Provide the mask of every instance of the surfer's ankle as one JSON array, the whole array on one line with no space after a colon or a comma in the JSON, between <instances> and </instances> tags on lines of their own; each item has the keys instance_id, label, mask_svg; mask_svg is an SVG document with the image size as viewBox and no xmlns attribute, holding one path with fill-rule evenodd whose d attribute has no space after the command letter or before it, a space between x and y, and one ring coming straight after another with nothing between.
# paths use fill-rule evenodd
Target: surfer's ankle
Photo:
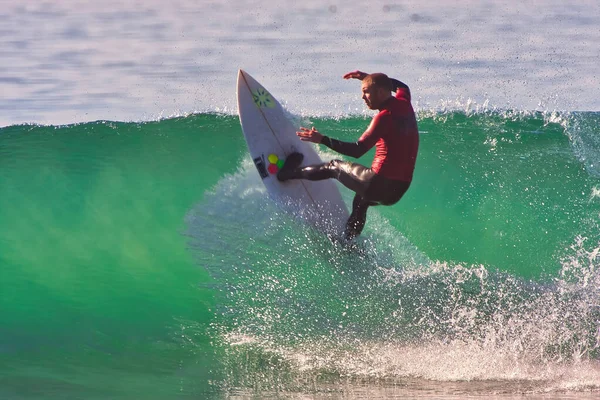
<instances>
[{"instance_id":1,"label":"surfer's ankle","mask_svg":"<svg viewBox=\"0 0 600 400\"><path fill-rule=\"evenodd\" d=\"M300 166L304 157L302 153L294 152L289 155L285 161L283 166L277 174L277 179L282 182L293 178L293 171Z\"/></svg>"},{"instance_id":2,"label":"surfer's ankle","mask_svg":"<svg viewBox=\"0 0 600 400\"><path fill-rule=\"evenodd\" d=\"M294 169L298 167L299 167L303 160L304 156L302 153L296 152L292 152L294 153L289 154L283 165L282 169L291 168L289 169Z\"/></svg>"},{"instance_id":3,"label":"surfer's ankle","mask_svg":"<svg viewBox=\"0 0 600 400\"><path fill-rule=\"evenodd\" d=\"M287 170L282 167L282 169L280 169L276 175L278 181L282 182L286 181L290 179L290 170Z\"/></svg>"}]
</instances>

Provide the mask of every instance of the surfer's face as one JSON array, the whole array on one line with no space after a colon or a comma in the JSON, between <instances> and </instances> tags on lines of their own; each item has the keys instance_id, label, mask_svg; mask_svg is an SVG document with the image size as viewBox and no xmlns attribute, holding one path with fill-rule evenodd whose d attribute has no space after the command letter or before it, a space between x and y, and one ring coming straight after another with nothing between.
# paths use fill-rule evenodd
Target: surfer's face
<instances>
[{"instance_id":1,"label":"surfer's face","mask_svg":"<svg viewBox=\"0 0 600 400\"><path fill-rule=\"evenodd\" d=\"M383 95L385 94L385 90L377 86L371 82L365 82L362 86L362 92L363 94L362 98L365 102L368 107L373 110L378 109L381 104L385 99Z\"/></svg>"}]
</instances>

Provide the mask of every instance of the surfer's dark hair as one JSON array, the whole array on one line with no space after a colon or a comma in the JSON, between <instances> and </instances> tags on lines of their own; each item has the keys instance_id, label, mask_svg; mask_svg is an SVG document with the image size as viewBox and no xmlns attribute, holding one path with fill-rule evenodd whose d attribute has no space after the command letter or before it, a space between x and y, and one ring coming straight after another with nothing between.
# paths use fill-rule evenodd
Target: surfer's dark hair
<instances>
[{"instance_id":1,"label":"surfer's dark hair","mask_svg":"<svg viewBox=\"0 0 600 400\"><path fill-rule=\"evenodd\" d=\"M363 79L363 83L372 84L376 86L384 89L390 92L393 90L392 83L390 79L386 74L380 73L373 73L368 75Z\"/></svg>"}]
</instances>

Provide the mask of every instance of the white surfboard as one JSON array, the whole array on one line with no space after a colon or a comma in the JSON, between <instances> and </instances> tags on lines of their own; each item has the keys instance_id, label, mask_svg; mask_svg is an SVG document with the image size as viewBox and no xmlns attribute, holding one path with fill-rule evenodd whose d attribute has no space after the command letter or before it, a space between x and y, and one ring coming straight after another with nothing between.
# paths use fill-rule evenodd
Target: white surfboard
<instances>
[{"instance_id":1,"label":"white surfboard","mask_svg":"<svg viewBox=\"0 0 600 400\"><path fill-rule=\"evenodd\" d=\"M293 152L301 152L304 156L302 166L323 163L311 144L299 140L296 134L297 128L287 116L279 102L259 83L243 70L239 70L237 84L238 109L241 124L251 157L264 184L271 198L286 210L327 234L337 236L342 235L348 216L348 212L335 181L330 179L321 181L294 180L278 182L276 175L288 155Z\"/></svg>"}]
</instances>

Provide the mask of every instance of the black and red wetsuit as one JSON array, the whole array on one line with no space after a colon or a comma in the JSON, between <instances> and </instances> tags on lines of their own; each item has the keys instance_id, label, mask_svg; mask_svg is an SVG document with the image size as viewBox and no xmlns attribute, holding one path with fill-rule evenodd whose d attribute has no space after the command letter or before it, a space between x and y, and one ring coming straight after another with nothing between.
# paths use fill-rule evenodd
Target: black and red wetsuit
<instances>
[{"instance_id":1,"label":"black and red wetsuit","mask_svg":"<svg viewBox=\"0 0 600 400\"><path fill-rule=\"evenodd\" d=\"M297 168L286 173L286 179L299 179L318 180L334 178L356 193L353 202L352 212L347 224L345 235L350 239L359 235L364 227L368 207L374 205L391 205L399 201L409 187L413 177L419 142L419 136L415 114L410 101L410 92L407 86L401 82L391 79L397 94L385 101L379 109L379 113L374 117L369 127L356 143L345 142L323 136L322 144L343 155L359 158L372 148L377 148L370 169L359 164L340 160L333 160L327 163Z\"/></svg>"},{"instance_id":2,"label":"black and red wetsuit","mask_svg":"<svg viewBox=\"0 0 600 400\"><path fill-rule=\"evenodd\" d=\"M372 120L370 128L358 140L357 147L368 150L375 146L376 152L371 167L375 173L390 179L407 182L412 182L419 142L419 138L415 114L410 101L410 93L408 88L398 88L395 97L390 98L381 106L380 111Z\"/></svg>"}]
</instances>

